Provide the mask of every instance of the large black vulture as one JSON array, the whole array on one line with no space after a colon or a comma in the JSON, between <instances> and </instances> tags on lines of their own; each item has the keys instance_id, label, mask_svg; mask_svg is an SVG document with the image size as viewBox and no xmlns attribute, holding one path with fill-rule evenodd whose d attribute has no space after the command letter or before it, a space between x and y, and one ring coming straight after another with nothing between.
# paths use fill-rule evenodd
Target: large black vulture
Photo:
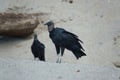
<instances>
[{"instance_id":1,"label":"large black vulture","mask_svg":"<svg viewBox=\"0 0 120 80\"><path fill-rule=\"evenodd\" d=\"M34 56L34 59L39 58L39 60L44 61L45 61L45 50L44 52L45 47L43 43L42 43L37 39L37 35L35 33L34 35L34 39L33 43L31 47L31 50Z\"/></svg>"},{"instance_id":2,"label":"large black vulture","mask_svg":"<svg viewBox=\"0 0 120 80\"><path fill-rule=\"evenodd\" d=\"M60 64L61 60L60 57L62 57L64 53L65 48L71 51L72 51L75 56L77 60L82 56L86 56L86 53L85 55L84 50L81 44L80 43L80 42L83 43L79 38L78 40L78 36L72 33L67 31L64 29L60 28L56 28L54 27L54 23L51 21L48 22L44 24L48 26L49 35L55 45L57 54L58 56L57 62L59 62ZM61 50L61 55L60 53Z\"/></svg>"}]
</instances>

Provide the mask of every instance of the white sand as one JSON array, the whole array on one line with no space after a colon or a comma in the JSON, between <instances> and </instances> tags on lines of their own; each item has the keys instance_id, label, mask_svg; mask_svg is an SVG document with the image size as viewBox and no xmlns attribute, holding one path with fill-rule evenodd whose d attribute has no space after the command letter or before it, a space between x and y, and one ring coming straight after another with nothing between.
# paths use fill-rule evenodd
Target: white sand
<instances>
[{"instance_id":1,"label":"white sand","mask_svg":"<svg viewBox=\"0 0 120 80\"><path fill-rule=\"evenodd\" d=\"M66 64L60 63L62 64L50 63L45 62L47 63L37 61L21 60L16 60L16 61L12 59L6 59L8 60L2 59L0 59L0 80L37 80L35 79L40 80L119 80L120 72L120 70L110 67L104 66L100 66L88 64L73 64L75 65L71 64Z\"/></svg>"}]
</instances>

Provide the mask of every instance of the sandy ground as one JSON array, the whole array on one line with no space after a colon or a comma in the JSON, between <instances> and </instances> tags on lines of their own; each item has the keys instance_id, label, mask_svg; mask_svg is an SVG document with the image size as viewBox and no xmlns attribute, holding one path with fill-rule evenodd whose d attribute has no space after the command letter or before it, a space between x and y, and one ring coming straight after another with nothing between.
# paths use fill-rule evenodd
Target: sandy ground
<instances>
[{"instance_id":1,"label":"sandy ground","mask_svg":"<svg viewBox=\"0 0 120 80\"><path fill-rule=\"evenodd\" d=\"M38 39L43 43L44 43L46 47L45 49L46 61L50 63L41 63L33 61L33 56L30 48L33 41L33 37L32 36L25 38L0 37L0 56L1 60L0 63L3 64L5 62L5 66L7 66L5 71L7 72L11 72L15 67L13 65L13 68L8 70L7 68L10 64L15 65L20 69L21 73L19 73L19 71L12 74L14 75L18 73L17 77L18 78L10 79L13 80L19 80L18 75L23 74L25 69L26 74L21 77L31 76L33 75L29 75L29 71L32 74L37 74L33 76L33 78L29 77L24 80L34 80L32 79L39 76L39 71L43 75L47 72L48 76L48 79L44 76L39 77L38 79L43 78L41 79L48 80L58 80L51 74L50 74L49 70L51 70L53 74L57 77L62 78L57 75L61 75L63 70L65 72L64 79L62 80L77 80L81 79L88 80L119 80L119 69L113 69L115 68L113 64L114 63L120 63L120 10L120 1L118 0L86 0L73 0L73 4L69 3L69 0L51 0L50 2L47 0L29 0L31 1L24 0L24 2L17 0L12 0L15 2L9 2L9 4L6 2L10 0L4 0L5 5L3 5L2 9L0 9L1 12L5 10L11 4L22 6L26 5L26 8L30 8L33 7L33 10L29 10L25 12L45 12L50 13L49 17L44 19L45 21L49 19L54 21L57 27L60 27L72 32L78 35L80 39L84 42L83 46L87 55L86 57L83 57L78 60L76 60L74 56L70 51L66 50L65 51L64 57L62 59L62 64L55 64L57 58L55 49L54 45L50 39L49 34L46 27L44 27L41 23L39 26L35 31L38 35ZM73 72L79 67L83 67L79 71L83 70L83 71L77 74ZM3 80L8 80L8 78L5 79L5 76L2 76ZM45 68L45 71L41 72L41 68ZM4 67L4 65L0 65L0 69ZM24 65L23 68L18 67L20 66L18 65ZM17 2L20 4L15 4L13 3ZM57 68L55 70L50 67ZM40 69L37 71L36 67ZM73 71L70 70L68 69L72 69L73 67ZM10 58L10 62L5 61L8 60L9 61ZM0 72L4 74L4 71ZM83 75L80 78L79 75ZM26 11L25 10L21 10L24 12ZM97 79L98 75L100 78ZM18 63L14 61L16 61L17 59ZM27 70L27 67L31 67L29 68ZM67 68L63 69L65 68L63 67L69 67ZM99 74L95 76L92 75ZM76 75L78 77L73 77ZM72 77L67 77L67 76L71 76ZM56 71L60 70L60 72ZM84 74L89 73L86 75ZM11 73L6 73L9 74ZM87 78L84 77L89 77Z\"/></svg>"},{"instance_id":2,"label":"sandy ground","mask_svg":"<svg viewBox=\"0 0 120 80\"><path fill-rule=\"evenodd\" d=\"M62 64L51 63L45 62L47 63L37 61L21 60L17 60L15 61L14 59L10 59L4 60L6 59L0 59L0 68L4 68L0 70L0 79L3 80L22 80L20 79L25 80L37 80L35 79L40 80L119 80L120 78L120 70L109 66L102 66L87 64L75 64L61 63Z\"/></svg>"}]
</instances>

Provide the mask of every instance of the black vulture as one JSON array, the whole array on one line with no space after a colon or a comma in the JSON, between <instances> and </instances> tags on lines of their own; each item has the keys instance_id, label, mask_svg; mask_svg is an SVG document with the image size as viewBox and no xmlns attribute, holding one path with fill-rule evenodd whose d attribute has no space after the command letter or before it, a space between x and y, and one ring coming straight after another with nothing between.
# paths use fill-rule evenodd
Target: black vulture
<instances>
[{"instance_id":1,"label":"black vulture","mask_svg":"<svg viewBox=\"0 0 120 80\"><path fill-rule=\"evenodd\" d=\"M34 34L34 40L32 45L31 48L32 53L34 57L34 59L38 58L40 59L38 60L45 61L45 48L44 44L40 42L37 38L37 36L38 35Z\"/></svg>"},{"instance_id":2,"label":"black vulture","mask_svg":"<svg viewBox=\"0 0 120 80\"><path fill-rule=\"evenodd\" d=\"M72 51L72 52L76 58L78 60L81 56L85 56L87 55L83 52L85 51L80 43L80 42L83 43L78 37L78 36L70 32L65 30L66 29L59 28L55 28L54 26L54 22L52 21L50 21L46 23L43 25L47 25L48 26L49 36L52 40L56 48L56 50L58 57L57 62L59 62L60 64L61 60L60 57L62 57L64 53L65 48L71 51ZM60 53L61 50L61 55Z\"/></svg>"}]
</instances>

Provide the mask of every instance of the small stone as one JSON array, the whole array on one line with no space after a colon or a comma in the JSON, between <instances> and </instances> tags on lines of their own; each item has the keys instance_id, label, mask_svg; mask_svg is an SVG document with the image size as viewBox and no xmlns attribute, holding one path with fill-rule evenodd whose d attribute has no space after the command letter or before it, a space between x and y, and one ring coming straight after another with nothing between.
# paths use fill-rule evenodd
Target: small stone
<instances>
[{"instance_id":1,"label":"small stone","mask_svg":"<svg viewBox=\"0 0 120 80\"><path fill-rule=\"evenodd\" d=\"M77 70L77 72L80 72L80 70Z\"/></svg>"},{"instance_id":2,"label":"small stone","mask_svg":"<svg viewBox=\"0 0 120 80\"><path fill-rule=\"evenodd\" d=\"M100 15L101 18L105 17L103 16L105 15Z\"/></svg>"},{"instance_id":3,"label":"small stone","mask_svg":"<svg viewBox=\"0 0 120 80\"><path fill-rule=\"evenodd\" d=\"M60 77L59 75L58 79L62 79L61 75Z\"/></svg>"},{"instance_id":4,"label":"small stone","mask_svg":"<svg viewBox=\"0 0 120 80\"><path fill-rule=\"evenodd\" d=\"M71 0L68 2L72 4L73 2L73 0Z\"/></svg>"},{"instance_id":5,"label":"small stone","mask_svg":"<svg viewBox=\"0 0 120 80\"><path fill-rule=\"evenodd\" d=\"M116 61L118 62L115 62L113 63L115 67L120 68L120 62Z\"/></svg>"}]
</instances>

